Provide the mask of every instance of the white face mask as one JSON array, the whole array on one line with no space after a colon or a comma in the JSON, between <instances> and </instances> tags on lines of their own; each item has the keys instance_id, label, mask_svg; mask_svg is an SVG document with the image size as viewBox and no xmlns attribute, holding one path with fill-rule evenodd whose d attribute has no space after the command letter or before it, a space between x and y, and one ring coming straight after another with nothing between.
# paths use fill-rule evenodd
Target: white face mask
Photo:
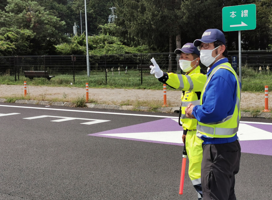
<instances>
[{"instance_id":1,"label":"white face mask","mask_svg":"<svg viewBox=\"0 0 272 200\"><path fill-rule=\"evenodd\" d=\"M183 72L187 72L193 69L194 65L192 68L191 64L194 60L193 61L183 60L179 60L179 65Z\"/></svg>"},{"instance_id":2,"label":"white face mask","mask_svg":"<svg viewBox=\"0 0 272 200\"><path fill-rule=\"evenodd\" d=\"M212 52L219 47L219 46L217 47L212 50L201 50L200 53L200 59L201 63L207 67L209 67L215 60L220 54L219 54L215 57L212 56Z\"/></svg>"}]
</instances>

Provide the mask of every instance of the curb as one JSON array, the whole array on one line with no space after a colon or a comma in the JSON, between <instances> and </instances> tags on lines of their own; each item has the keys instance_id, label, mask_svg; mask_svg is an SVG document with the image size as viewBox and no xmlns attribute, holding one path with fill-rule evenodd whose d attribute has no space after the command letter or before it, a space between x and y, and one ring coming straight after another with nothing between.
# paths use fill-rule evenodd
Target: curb
<instances>
[{"instance_id":1,"label":"curb","mask_svg":"<svg viewBox=\"0 0 272 200\"><path fill-rule=\"evenodd\" d=\"M125 105L123 106L114 105L102 104L86 103L86 107L88 108L107 109L120 110L124 110L129 111L127 110L138 111L151 111L152 113L152 108L143 106L137 107ZM71 107L75 107L73 103L69 102L53 102L47 101L27 100L16 100L15 103L20 104L28 104L43 105L48 107L51 106L60 106ZM264 118L268 119L272 118L272 112L266 112L254 113L241 111L241 117L250 118ZM154 109L153 111L164 113L173 113L179 111L180 107L162 107L160 108ZM0 103L7 103L5 98L0 98Z\"/></svg>"}]
</instances>

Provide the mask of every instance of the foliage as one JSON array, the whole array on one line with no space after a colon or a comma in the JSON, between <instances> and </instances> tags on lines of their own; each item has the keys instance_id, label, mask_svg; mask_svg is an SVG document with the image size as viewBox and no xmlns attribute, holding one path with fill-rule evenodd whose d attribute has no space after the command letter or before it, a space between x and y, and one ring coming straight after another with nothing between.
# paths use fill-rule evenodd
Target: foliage
<instances>
[{"instance_id":1,"label":"foliage","mask_svg":"<svg viewBox=\"0 0 272 200\"><path fill-rule=\"evenodd\" d=\"M37 2L28 0L8 0L8 4L5 8L6 11L0 11L0 34L4 35L8 32L14 32L18 36L17 40L18 44L16 47L16 54L20 55L21 54L31 53L32 54L54 54L55 49L54 46L64 40L65 40L65 35L61 32L65 22L56 17L39 5ZM29 50L31 50L30 52L26 52L21 50L20 44L28 44L27 45ZM25 49L24 45L23 45L23 49ZM25 39L25 41L21 40Z\"/></svg>"},{"instance_id":2,"label":"foliage","mask_svg":"<svg viewBox=\"0 0 272 200\"><path fill-rule=\"evenodd\" d=\"M230 6L254 3L257 8L257 28L254 30L242 32L242 48L246 50L271 49L272 41L272 0L230 0L226 1L210 0L188 0L184 1L178 0L106 0L86 0L87 4L87 18L88 34L90 38L97 34L101 41L101 34L117 37L119 42L109 43L94 44L89 41L89 46L97 45L97 48L91 50L93 54L128 52L141 52L145 49L162 52L172 52L176 47L171 45L177 35L181 35L181 44L188 42L193 42L196 38L200 38L202 33L209 28L216 28L221 29L222 25L222 8L225 6ZM18 55L41 54L63 54L85 54L85 41L80 36L73 38L73 26L75 21L77 23L79 36L81 32L80 28L85 32L85 12L83 0L0 0L0 55ZM237 32L226 32L225 34L227 41L228 50L238 50L238 36ZM109 7L116 7L115 13L118 17L115 24L107 24L108 17L111 13ZM83 27L80 27L80 11L82 22ZM69 40L65 35L72 37ZM78 39L82 41L74 41Z\"/></svg>"},{"instance_id":3,"label":"foliage","mask_svg":"<svg viewBox=\"0 0 272 200\"><path fill-rule=\"evenodd\" d=\"M99 34L100 35L90 36L88 38L89 50L89 54L92 55L118 54L133 53L146 53L150 51L146 45L135 47L130 47L122 44L122 42L117 37L109 35ZM69 55L74 54L79 55L86 54L85 38L84 34L80 36L76 36L72 38L70 43L64 43L56 46L58 54Z\"/></svg>"},{"instance_id":4,"label":"foliage","mask_svg":"<svg viewBox=\"0 0 272 200\"><path fill-rule=\"evenodd\" d=\"M99 32L99 25L107 23L108 17L111 14L110 7L114 6L111 0L102 0L104 1L98 0L86 0L87 8L87 14L88 30L88 34L91 35L98 34ZM73 0L73 2L71 6L73 11L73 16L79 16L73 21L76 22L78 23L76 24L80 24L80 17L79 19L80 10L82 11L82 15L83 27L85 27L84 20L85 22L85 10L83 0ZM85 28L82 29L85 30Z\"/></svg>"},{"instance_id":5,"label":"foliage","mask_svg":"<svg viewBox=\"0 0 272 200\"><path fill-rule=\"evenodd\" d=\"M13 52L16 48L14 44L10 41L9 42L9 38L12 38L14 36L13 33L7 33L3 36L0 35L0 56L3 56L12 54Z\"/></svg>"},{"instance_id":6,"label":"foliage","mask_svg":"<svg viewBox=\"0 0 272 200\"><path fill-rule=\"evenodd\" d=\"M85 36L83 35L79 36L76 36L72 38L71 38L69 43L64 43L57 45L56 46L56 50L57 54L68 55L74 54L75 55L79 55L86 54Z\"/></svg>"},{"instance_id":7,"label":"foliage","mask_svg":"<svg viewBox=\"0 0 272 200\"><path fill-rule=\"evenodd\" d=\"M4 10L4 9L7 4L7 0L1 0L0 3L0 10Z\"/></svg>"},{"instance_id":8,"label":"foliage","mask_svg":"<svg viewBox=\"0 0 272 200\"><path fill-rule=\"evenodd\" d=\"M126 38L127 41L138 42L138 44L146 44L151 48L155 50L166 51L168 50L168 44L169 38L176 36L179 32L179 28L175 22L177 18L177 12L179 9L179 5L180 1L172 0L163 0L159 1L153 0L142 0L138 1L124 0L117 0L117 25L125 29L122 34L122 38Z\"/></svg>"},{"instance_id":9,"label":"foliage","mask_svg":"<svg viewBox=\"0 0 272 200\"><path fill-rule=\"evenodd\" d=\"M83 97L79 97L75 100L71 103L74 103L75 105L75 107L86 107L84 95Z\"/></svg>"},{"instance_id":10,"label":"foliage","mask_svg":"<svg viewBox=\"0 0 272 200\"><path fill-rule=\"evenodd\" d=\"M111 54L116 54L135 53L147 53L148 51L148 46L130 47L122 44L118 38L113 36L100 34L101 35L93 36L89 37L89 42L90 54L98 55Z\"/></svg>"},{"instance_id":11,"label":"foliage","mask_svg":"<svg viewBox=\"0 0 272 200\"><path fill-rule=\"evenodd\" d=\"M272 1L270 0L265 0L259 1L256 0L251 2L256 4L257 16L257 26L255 30L247 31L242 32L242 40L244 41L242 45L243 50L244 49L251 50L259 50L257 49L264 50L269 49L269 44L271 44L272 42L272 28L271 24L272 20L272 12L271 14L272 6Z\"/></svg>"}]
</instances>

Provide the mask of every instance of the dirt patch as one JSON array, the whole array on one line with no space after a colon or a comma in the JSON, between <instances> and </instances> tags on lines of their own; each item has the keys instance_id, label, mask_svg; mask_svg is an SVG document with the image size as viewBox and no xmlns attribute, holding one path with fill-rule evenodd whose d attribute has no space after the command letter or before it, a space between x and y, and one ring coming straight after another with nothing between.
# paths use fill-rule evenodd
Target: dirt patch
<instances>
[{"instance_id":1,"label":"dirt patch","mask_svg":"<svg viewBox=\"0 0 272 200\"><path fill-rule=\"evenodd\" d=\"M89 88L89 99L98 103L104 103L112 105L125 104L131 104L137 102L140 104L143 102L146 104L159 101L163 104L163 90L151 90L129 89L105 89ZM68 87L59 87L37 86L27 86L28 95L30 96L30 99L43 100L52 100L57 99L63 101L72 101L78 98L85 97L86 91L84 88ZM260 109L260 110L264 108L264 92L260 93L242 92L241 108L250 110L255 109ZM0 97L4 98L11 97L18 97L23 96L23 86L13 85L0 85ZM170 106L180 106L181 91L176 91L167 91L167 104ZM270 108L272 111L272 92L269 92L269 102Z\"/></svg>"}]
</instances>

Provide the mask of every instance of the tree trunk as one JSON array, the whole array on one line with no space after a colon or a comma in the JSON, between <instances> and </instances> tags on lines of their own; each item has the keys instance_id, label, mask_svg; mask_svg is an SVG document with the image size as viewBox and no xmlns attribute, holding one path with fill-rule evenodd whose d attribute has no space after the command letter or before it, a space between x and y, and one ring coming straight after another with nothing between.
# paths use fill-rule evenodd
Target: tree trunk
<instances>
[{"instance_id":1,"label":"tree trunk","mask_svg":"<svg viewBox=\"0 0 272 200\"><path fill-rule=\"evenodd\" d=\"M181 73L180 67L179 66L179 62L180 54L176 54L176 64L177 68L176 69L176 73ZM176 48L179 48L180 50L181 46L181 35L179 34L180 35L176 35Z\"/></svg>"},{"instance_id":2,"label":"tree trunk","mask_svg":"<svg viewBox=\"0 0 272 200\"><path fill-rule=\"evenodd\" d=\"M176 48L181 48L181 35L179 34L180 35L176 35Z\"/></svg>"},{"instance_id":3,"label":"tree trunk","mask_svg":"<svg viewBox=\"0 0 272 200\"><path fill-rule=\"evenodd\" d=\"M172 55L171 55L173 51L172 44L172 37L173 36L169 35L169 59L168 72L172 72L172 58L171 60Z\"/></svg>"}]
</instances>

